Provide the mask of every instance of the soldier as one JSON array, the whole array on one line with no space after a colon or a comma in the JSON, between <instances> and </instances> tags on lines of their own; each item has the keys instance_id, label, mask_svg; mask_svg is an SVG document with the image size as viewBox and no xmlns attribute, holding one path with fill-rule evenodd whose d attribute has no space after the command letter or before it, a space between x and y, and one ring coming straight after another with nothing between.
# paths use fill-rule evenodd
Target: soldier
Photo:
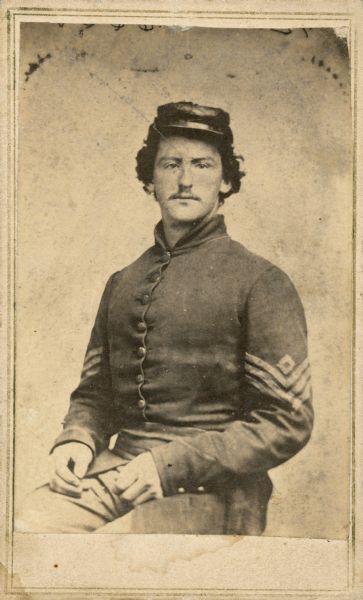
<instances>
[{"instance_id":1,"label":"soldier","mask_svg":"<svg viewBox=\"0 0 363 600\"><path fill-rule=\"evenodd\" d=\"M146 192L154 196L161 209L161 220L155 228L155 244L130 265L110 277L103 294L85 358L80 384L73 393L63 430L52 448L53 468L50 483L29 495L17 525L22 530L47 532L145 532L229 534L262 534L266 523L266 510L272 487L267 471L294 456L307 442L311 433L313 417L304 310L295 288L285 273L230 238L218 209L229 195L238 192L243 174L234 151L228 112L183 101L160 106L137 158L137 174ZM112 435L118 434L113 449L108 446Z\"/></svg>"}]
</instances>

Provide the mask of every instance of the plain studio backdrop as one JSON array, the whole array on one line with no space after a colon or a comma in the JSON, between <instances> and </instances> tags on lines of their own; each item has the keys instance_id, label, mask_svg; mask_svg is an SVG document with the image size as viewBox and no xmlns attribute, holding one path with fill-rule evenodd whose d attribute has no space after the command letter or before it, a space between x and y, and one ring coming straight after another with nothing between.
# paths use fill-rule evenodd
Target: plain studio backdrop
<instances>
[{"instance_id":1,"label":"plain studio backdrop","mask_svg":"<svg viewBox=\"0 0 363 600\"><path fill-rule=\"evenodd\" d=\"M266 535L346 538L349 519L351 286L352 207L351 113L348 51L342 33L327 29L267 30L154 27L150 32L138 25L22 24L19 75L19 159L17 213L16 296L16 443L15 495L18 506L23 496L47 478L47 455L67 410L70 392L76 387L99 300L108 276L137 258L153 241L153 227L159 218L158 207L135 177L135 158L159 103L182 100L222 107L230 112L236 150L244 156L246 173L240 194L228 198L223 209L230 236L272 261L288 273L300 293L307 315L316 417L314 433L307 447L289 462L271 471L274 487Z\"/></svg>"}]
</instances>

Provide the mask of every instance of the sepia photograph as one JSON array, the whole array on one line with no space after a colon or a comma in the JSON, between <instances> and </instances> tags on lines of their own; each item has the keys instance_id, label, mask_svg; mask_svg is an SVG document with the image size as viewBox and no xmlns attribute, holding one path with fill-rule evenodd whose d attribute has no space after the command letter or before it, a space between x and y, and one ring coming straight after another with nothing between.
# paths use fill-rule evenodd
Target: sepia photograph
<instances>
[{"instance_id":1,"label":"sepia photograph","mask_svg":"<svg viewBox=\"0 0 363 600\"><path fill-rule=\"evenodd\" d=\"M57 22L24 20L18 27L15 246L14 255L14 451L11 516L13 532L28 551L34 533L44 549L54 533L70 540L144 540L189 540L252 540L309 540L340 545L342 557L351 535L352 365L353 323L353 147L351 75L352 51L348 26L254 27L147 23L73 21L57 17ZM349 577L344 567L337 587ZM59 560L51 559L53 571L59 571Z\"/></svg>"},{"instance_id":2,"label":"sepia photograph","mask_svg":"<svg viewBox=\"0 0 363 600\"><path fill-rule=\"evenodd\" d=\"M14 487L20 510L16 525L21 531L56 532L263 534L272 488L269 471L292 459L293 494L304 494L307 486L315 499L312 515L300 501L275 508L276 533L317 537L346 535L349 464L350 192L350 111L348 43L344 33L321 29L269 31L100 25L88 26L26 23L21 25L19 145L20 157L17 388L18 419L16 441L22 448L26 437L35 453L17 453L18 474L28 471ZM50 480L32 492L33 471L51 452ZM312 388L317 395L317 447L302 452L313 431ZM277 492L284 497L291 483L281 475ZM334 412L341 423L328 431ZM315 500L329 490L320 508ZM302 515L304 521L287 528ZM326 446L322 443L322 425L325 430Z\"/></svg>"}]
</instances>

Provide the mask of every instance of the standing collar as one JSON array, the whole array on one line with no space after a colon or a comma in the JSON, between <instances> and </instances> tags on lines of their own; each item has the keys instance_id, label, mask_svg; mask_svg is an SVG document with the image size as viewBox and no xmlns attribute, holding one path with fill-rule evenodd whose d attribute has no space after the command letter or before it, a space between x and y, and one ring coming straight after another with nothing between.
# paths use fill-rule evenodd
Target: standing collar
<instances>
[{"instance_id":1,"label":"standing collar","mask_svg":"<svg viewBox=\"0 0 363 600\"><path fill-rule=\"evenodd\" d=\"M166 240L162 220L157 224L154 231L155 241L156 245L172 252L172 254L178 254L197 246L198 246L210 240L223 237L229 237L227 233L223 215L216 215L213 218L206 222L197 222L185 235L181 237L173 248L169 248Z\"/></svg>"}]
</instances>

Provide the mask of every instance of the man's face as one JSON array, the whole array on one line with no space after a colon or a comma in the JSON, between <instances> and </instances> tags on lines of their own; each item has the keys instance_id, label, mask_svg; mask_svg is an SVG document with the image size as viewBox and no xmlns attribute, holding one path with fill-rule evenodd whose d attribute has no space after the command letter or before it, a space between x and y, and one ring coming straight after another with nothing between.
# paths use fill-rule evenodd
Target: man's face
<instances>
[{"instance_id":1,"label":"man's face","mask_svg":"<svg viewBox=\"0 0 363 600\"><path fill-rule=\"evenodd\" d=\"M174 136L161 139L155 161L152 189L160 206L164 221L185 223L202 219L208 215L213 216L218 209L219 201L219 192L226 192L230 186L223 181L221 157L217 149L211 144L201 141L178 136Z\"/></svg>"}]
</instances>

